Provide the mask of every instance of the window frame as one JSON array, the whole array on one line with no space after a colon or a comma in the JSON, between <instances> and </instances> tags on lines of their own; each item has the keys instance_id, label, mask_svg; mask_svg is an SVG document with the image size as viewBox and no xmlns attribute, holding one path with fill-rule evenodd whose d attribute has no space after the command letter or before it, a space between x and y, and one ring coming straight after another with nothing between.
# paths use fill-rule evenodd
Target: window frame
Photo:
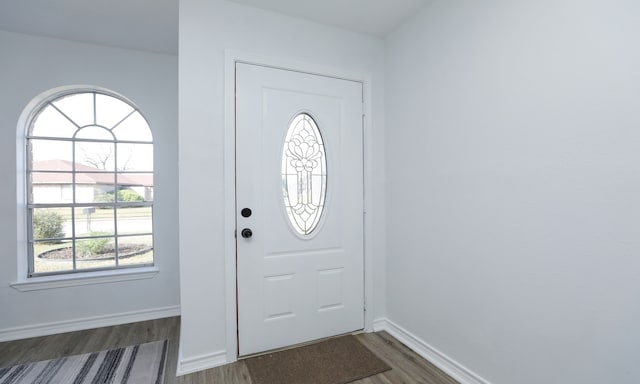
<instances>
[{"instance_id":1,"label":"window frame","mask_svg":"<svg viewBox=\"0 0 640 384\"><path fill-rule=\"evenodd\" d=\"M33 170L30 145L31 140L52 140L71 142L73 153L76 142L90 142L111 143L115 146L119 144L147 144L154 148L153 134L148 120L137 105L127 98L109 89L93 86L66 86L49 90L37 96L25 108L19 120L18 129L18 157L18 243L18 281L10 285L19 290L23 291L106 282L151 278L157 274L153 217L154 201L128 202L114 200L110 203L78 203L73 198L71 202L47 203L33 203L32 198L32 183L30 175L40 170ZM120 237L149 236L151 240L151 250L153 254L151 262L128 265L120 265L116 253L114 266L77 269L75 253L72 263L74 269L52 272L36 272L34 266L35 255L34 246L36 242L34 238L33 215L34 209L52 207L68 207L72 213L72 223L74 220L73 213L77 208L104 206L113 208L114 216L114 237L116 252L118 249L117 241ZM114 98L128 105L132 109L120 123L136 113L145 121L150 136L149 140L120 140L113 134L113 140L99 140L76 138L76 134L84 127L98 125L95 117L97 109L97 94ZM93 93L93 104L94 124L80 126L65 114L57 110L77 127L74 136L67 138L32 135L33 128L38 116L50 105L59 100L73 95ZM131 206L149 207L150 232L138 232L131 234L118 234L117 229L118 221L117 210ZM123 185L118 183L119 175L133 173L154 175L153 154L151 158L151 170L135 171L118 170L117 153L113 154L114 168L103 172L114 175L114 194ZM73 175L71 188L75 190L78 158L72 157L72 170L64 172ZM63 238L74 242L78 239L100 238L100 236L80 236L72 231L71 235ZM110 128L115 128L119 123Z\"/></svg>"}]
</instances>

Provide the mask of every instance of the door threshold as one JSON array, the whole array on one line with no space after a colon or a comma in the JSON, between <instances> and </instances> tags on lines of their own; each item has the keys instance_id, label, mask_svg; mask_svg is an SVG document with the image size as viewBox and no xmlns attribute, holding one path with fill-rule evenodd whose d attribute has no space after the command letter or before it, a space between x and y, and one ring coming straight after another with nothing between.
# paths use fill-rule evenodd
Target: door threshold
<instances>
[{"instance_id":1,"label":"door threshold","mask_svg":"<svg viewBox=\"0 0 640 384\"><path fill-rule=\"evenodd\" d=\"M364 329L365 328L345 333L327 337L293 345L269 350L255 353L247 355L238 356L238 360L242 360L274 353L290 350L315 344L345 336L351 335L355 335L364 333Z\"/></svg>"}]
</instances>

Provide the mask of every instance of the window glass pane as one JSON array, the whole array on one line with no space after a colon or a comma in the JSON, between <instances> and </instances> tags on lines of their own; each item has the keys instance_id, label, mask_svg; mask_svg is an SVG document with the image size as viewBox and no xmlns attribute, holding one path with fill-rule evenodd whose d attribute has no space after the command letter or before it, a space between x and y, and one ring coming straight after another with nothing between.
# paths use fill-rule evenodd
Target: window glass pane
<instances>
[{"instance_id":1,"label":"window glass pane","mask_svg":"<svg viewBox=\"0 0 640 384\"><path fill-rule=\"evenodd\" d=\"M56 173L34 172L31 175L31 190L30 203L41 204L73 203L73 194L72 183L73 173Z\"/></svg>"},{"instance_id":2,"label":"window glass pane","mask_svg":"<svg viewBox=\"0 0 640 384\"><path fill-rule=\"evenodd\" d=\"M153 172L153 144L143 144L117 143L117 169L120 171L128 171Z\"/></svg>"},{"instance_id":3,"label":"window glass pane","mask_svg":"<svg viewBox=\"0 0 640 384\"><path fill-rule=\"evenodd\" d=\"M91 238L86 238L76 239L76 269L79 270L116 267L115 238L110 236L106 233L94 232L95 237Z\"/></svg>"},{"instance_id":4,"label":"window glass pane","mask_svg":"<svg viewBox=\"0 0 640 384\"><path fill-rule=\"evenodd\" d=\"M79 167L77 169L82 171L99 170L107 170L111 171L115 170L115 144L109 143L84 142L80 141L75 143L76 151L76 163L86 166L85 168Z\"/></svg>"},{"instance_id":5,"label":"window glass pane","mask_svg":"<svg viewBox=\"0 0 640 384\"><path fill-rule=\"evenodd\" d=\"M36 117L32 125L30 135L33 136L40 136L66 138L72 138L77 128L74 124L51 105L47 105Z\"/></svg>"},{"instance_id":6,"label":"window glass pane","mask_svg":"<svg viewBox=\"0 0 640 384\"><path fill-rule=\"evenodd\" d=\"M63 238L72 236L71 219L71 208L63 208L53 207L51 208L36 208L32 210L33 236L33 240L41 240L50 243L59 243Z\"/></svg>"},{"instance_id":7,"label":"window glass pane","mask_svg":"<svg viewBox=\"0 0 640 384\"><path fill-rule=\"evenodd\" d=\"M118 173L118 183L121 189L129 190L133 192L121 192L122 198L118 201L153 201L154 182L152 173Z\"/></svg>"},{"instance_id":8,"label":"window glass pane","mask_svg":"<svg viewBox=\"0 0 640 384\"><path fill-rule=\"evenodd\" d=\"M104 140L113 141L114 137L110 131L104 128L96 126L89 126L79 129L75 137L78 139L83 139Z\"/></svg>"},{"instance_id":9,"label":"window glass pane","mask_svg":"<svg viewBox=\"0 0 640 384\"><path fill-rule=\"evenodd\" d=\"M112 128L126 117L134 110L131 106L117 98L101 94L96 94L96 110L97 124L110 129Z\"/></svg>"},{"instance_id":10,"label":"window glass pane","mask_svg":"<svg viewBox=\"0 0 640 384\"><path fill-rule=\"evenodd\" d=\"M301 235L308 235L317 227L323 211L326 192L327 167L324 144L318 127L310 115L304 113L295 117L288 130L282 154L282 166L283 198L288 217L293 228Z\"/></svg>"},{"instance_id":11,"label":"window glass pane","mask_svg":"<svg viewBox=\"0 0 640 384\"><path fill-rule=\"evenodd\" d=\"M118 238L118 243L119 265L153 265L153 245L152 236L122 236Z\"/></svg>"},{"instance_id":12,"label":"window glass pane","mask_svg":"<svg viewBox=\"0 0 640 384\"><path fill-rule=\"evenodd\" d=\"M75 226L75 237L80 237L106 235L115 235L115 215L113 207L76 207L74 220Z\"/></svg>"},{"instance_id":13,"label":"window glass pane","mask_svg":"<svg viewBox=\"0 0 640 384\"><path fill-rule=\"evenodd\" d=\"M94 117L94 93L79 93L63 97L52 102L57 108L74 122L77 126L81 127L95 124Z\"/></svg>"},{"instance_id":14,"label":"window glass pane","mask_svg":"<svg viewBox=\"0 0 640 384\"><path fill-rule=\"evenodd\" d=\"M111 269L116 267L115 259L111 257L106 257L105 258L103 254L102 257L93 258L80 256L76 262L76 267L77 271L95 270L102 269Z\"/></svg>"},{"instance_id":15,"label":"window glass pane","mask_svg":"<svg viewBox=\"0 0 640 384\"><path fill-rule=\"evenodd\" d=\"M73 271L73 256L72 241L68 240L58 242L35 242L33 246L34 261L33 272L35 273L68 272Z\"/></svg>"},{"instance_id":16,"label":"window glass pane","mask_svg":"<svg viewBox=\"0 0 640 384\"><path fill-rule=\"evenodd\" d=\"M147 234L152 232L152 207L118 207L117 214L118 235L133 234Z\"/></svg>"},{"instance_id":17,"label":"window glass pane","mask_svg":"<svg viewBox=\"0 0 640 384\"><path fill-rule=\"evenodd\" d=\"M74 186L75 196L75 203L83 204L97 202L113 202L113 193L115 189L115 174L106 172L86 172L88 173L79 172L75 174L75 182Z\"/></svg>"},{"instance_id":18,"label":"window glass pane","mask_svg":"<svg viewBox=\"0 0 640 384\"><path fill-rule=\"evenodd\" d=\"M31 139L29 142L29 147L30 151L29 155L32 161L31 166L33 170L57 170L72 171L72 151L73 145L71 141L43 140Z\"/></svg>"},{"instance_id":19,"label":"window glass pane","mask_svg":"<svg viewBox=\"0 0 640 384\"><path fill-rule=\"evenodd\" d=\"M114 128L113 132L118 140L125 141L152 141L151 131L146 121L139 112L135 112L121 123Z\"/></svg>"}]
</instances>

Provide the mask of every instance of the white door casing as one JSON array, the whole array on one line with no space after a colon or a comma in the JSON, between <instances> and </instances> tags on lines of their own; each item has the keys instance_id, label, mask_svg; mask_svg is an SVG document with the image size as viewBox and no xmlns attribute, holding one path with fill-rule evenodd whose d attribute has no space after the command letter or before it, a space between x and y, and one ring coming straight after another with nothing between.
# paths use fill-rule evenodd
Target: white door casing
<instances>
[{"instance_id":1,"label":"white door casing","mask_svg":"<svg viewBox=\"0 0 640 384\"><path fill-rule=\"evenodd\" d=\"M364 328L363 180L362 83L358 82L249 64L236 63L236 191L238 334L239 352L242 356L349 332ZM281 172L285 137L294 118L302 112L311 116L317 125L325 145L327 176L325 207L316 228L309 235L300 235L289 220L284 204ZM243 238L240 234L245 227L251 229L253 237ZM243 208L251 208L252 215L244 218L240 213Z\"/></svg>"}]
</instances>

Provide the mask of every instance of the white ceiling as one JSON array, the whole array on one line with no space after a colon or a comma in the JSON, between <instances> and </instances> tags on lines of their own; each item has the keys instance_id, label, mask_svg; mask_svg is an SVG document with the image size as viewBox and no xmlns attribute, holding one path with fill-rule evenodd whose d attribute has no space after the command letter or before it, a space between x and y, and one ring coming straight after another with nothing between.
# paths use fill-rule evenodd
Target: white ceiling
<instances>
[{"instance_id":1,"label":"white ceiling","mask_svg":"<svg viewBox=\"0 0 640 384\"><path fill-rule=\"evenodd\" d=\"M10 31L43 36L48 36L70 40L158 52L177 54L178 38L178 0L0 0L0 29Z\"/></svg>"},{"instance_id":2,"label":"white ceiling","mask_svg":"<svg viewBox=\"0 0 640 384\"><path fill-rule=\"evenodd\" d=\"M231 1L294 16L308 19L322 23L338 26L350 30L383 37L391 32L407 18L432 0L229 0Z\"/></svg>"},{"instance_id":3,"label":"white ceiling","mask_svg":"<svg viewBox=\"0 0 640 384\"><path fill-rule=\"evenodd\" d=\"M177 54L178 38L178 0L0 0L0 30L60 38L70 40L158 52ZM282 13L381 37L385 36L430 0L229 0L234 2Z\"/></svg>"}]
</instances>

